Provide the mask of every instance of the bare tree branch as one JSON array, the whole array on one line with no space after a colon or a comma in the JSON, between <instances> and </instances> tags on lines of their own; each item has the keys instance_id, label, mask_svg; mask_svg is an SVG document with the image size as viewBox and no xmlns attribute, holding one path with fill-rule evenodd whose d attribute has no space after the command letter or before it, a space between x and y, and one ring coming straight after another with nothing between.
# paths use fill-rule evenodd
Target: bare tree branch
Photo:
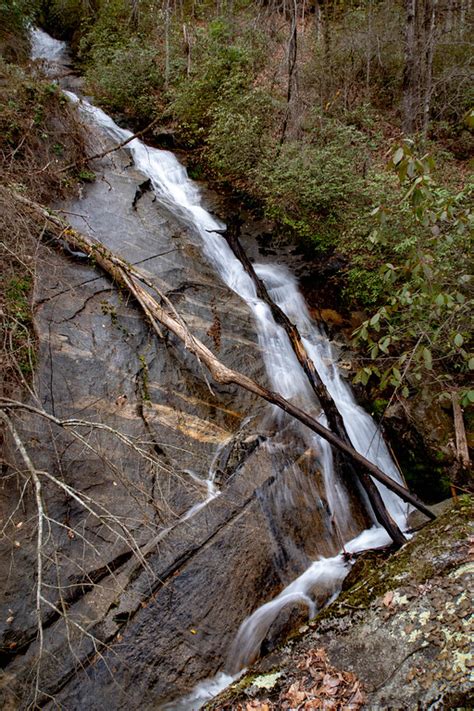
<instances>
[{"instance_id":1,"label":"bare tree branch","mask_svg":"<svg viewBox=\"0 0 474 711\"><path fill-rule=\"evenodd\" d=\"M42 548L43 550L43 527L45 514L42 495L42 487L39 475L30 458L21 438L18 433L10 417L4 412L0 411L0 417L6 425L10 431L16 446L21 456L30 475L34 485L35 498L37 511L37 534L36 557L36 569L37 573L36 588L36 613L38 629L39 645L39 660L43 651L44 637L41 610L41 604L44 599L42 593L43 571ZM40 661L36 670L35 693L35 703L39 695L40 669Z\"/></svg>"}]
</instances>

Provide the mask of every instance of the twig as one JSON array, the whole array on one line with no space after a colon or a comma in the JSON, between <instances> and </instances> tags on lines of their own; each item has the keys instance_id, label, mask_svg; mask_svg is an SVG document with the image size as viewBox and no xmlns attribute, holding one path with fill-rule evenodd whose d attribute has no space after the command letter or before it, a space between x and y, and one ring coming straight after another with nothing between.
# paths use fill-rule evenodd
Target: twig
<instances>
[{"instance_id":1,"label":"twig","mask_svg":"<svg viewBox=\"0 0 474 711\"><path fill-rule=\"evenodd\" d=\"M74 162L60 169L60 172L65 172L77 166L79 162L82 163L87 163L93 160L100 159L124 147L133 140L142 136L150 130L162 119L159 115L149 124L146 127L135 133L120 143L107 150L101 152Z\"/></svg>"},{"instance_id":2,"label":"twig","mask_svg":"<svg viewBox=\"0 0 474 711\"><path fill-rule=\"evenodd\" d=\"M388 680L393 678L394 675L409 658L418 652L426 648L427 644L426 646L420 645L410 652L397 664L395 668L391 670L388 676L380 683L376 686L369 689L369 693L373 693L381 689L386 684Z\"/></svg>"},{"instance_id":3,"label":"twig","mask_svg":"<svg viewBox=\"0 0 474 711\"><path fill-rule=\"evenodd\" d=\"M35 498L37 509L37 520L38 524L36 554L37 575L36 586L36 612L38 628L39 646L39 658L35 686L35 703L39 695L40 664L44 642L44 636L41 612L41 603L44 599L42 595L42 575L43 571L42 562L43 535L44 509L42 494L42 486L39 476L13 423L5 412L0 411L0 417L7 426L11 433L16 446L33 481L35 494Z\"/></svg>"}]
</instances>

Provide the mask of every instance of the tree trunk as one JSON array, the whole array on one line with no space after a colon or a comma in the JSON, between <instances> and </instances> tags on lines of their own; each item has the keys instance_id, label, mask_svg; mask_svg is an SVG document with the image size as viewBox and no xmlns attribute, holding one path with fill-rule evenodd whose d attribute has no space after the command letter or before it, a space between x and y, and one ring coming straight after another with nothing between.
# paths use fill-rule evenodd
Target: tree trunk
<instances>
[{"instance_id":1,"label":"tree trunk","mask_svg":"<svg viewBox=\"0 0 474 711\"><path fill-rule=\"evenodd\" d=\"M366 92L368 98L370 91L371 69L372 39L372 0L369 0L367 12L368 23L367 26L366 61Z\"/></svg>"},{"instance_id":2,"label":"tree trunk","mask_svg":"<svg viewBox=\"0 0 474 711\"><path fill-rule=\"evenodd\" d=\"M454 419L454 423L456 442L456 452L458 461L463 469L468 469L470 466L470 459L465 428L464 425L463 416L461 407L459 403L459 396L457 392L452 392L452 403Z\"/></svg>"},{"instance_id":3,"label":"tree trunk","mask_svg":"<svg viewBox=\"0 0 474 711\"><path fill-rule=\"evenodd\" d=\"M170 75L170 0L166 0L165 7L165 14L164 18L165 28L165 82L165 88L168 88Z\"/></svg>"},{"instance_id":4,"label":"tree trunk","mask_svg":"<svg viewBox=\"0 0 474 711\"><path fill-rule=\"evenodd\" d=\"M291 4L291 20L290 37L288 45L288 68L287 91L287 103L283 125L280 140L280 146L284 143L289 122L291 117L292 109L292 104L296 97L298 91L297 68L297 55L298 49L297 26L298 22L297 11L297 1L293 0Z\"/></svg>"},{"instance_id":5,"label":"tree trunk","mask_svg":"<svg viewBox=\"0 0 474 711\"><path fill-rule=\"evenodd\" d=\"M139 14L139 0L131 0L131 23L134 30L138 30Z\"/></svg>"},{"instance_id":6,"label":"tree trunk","mask_svg":"<svg viewBox=\"0 0 474 711\"><path fill-rule=\"evenodd\" d=\"M187 76L189 77L191 73L191 39L188 32L187 27L185 23L183 23L183 36L185 45L186 59L186 65L187 63L186 70Z\"/></svg>"},{"instance_id":7,"label":"tree trunk","mask_svg":"<svg viewBox=\"0 0 474 711\"><path fill-rule=\"evenodd\" d=\"M427 0L425 11L426 12L425 21L425 54L424 59L425 63L424 74L423 101L423 122L422 124L423 136L426 140L428 129L432 91L433 58L435 41L436 17L436 12L437 0Z\"/></svg>"},{"instance_id":8,"label":"tree trunk","mask_svg":"<svg viewBox=\"0 0 474 711\"><path fill-rule=\"evenodd\" d=\"M403 75L403 130L405 134L409 136L413 134L415 129L416 115L416 72L415 49L415 34L416 0L405 0L405 63Z\"/></svg>"},{"instance_id":9,"label":"tree trunk","mask_svg":"<svg viewBox=\"0 0 474 711\"><path fill-rule=\"evenodd\" d=\"M315 7L315 33L316 43L320 42L322 34L322 13L320 4L319 0L316 0Z\"/></svg>"},{"instance_id":10,"label":"tree trunk","mask_svg":"<svg viewBox=\"0 0 474 711\"><path fill-rule=\"evenodd\" d=\"M322 28L323 26L324 52L324 77L322 85L323 89L321 94L322 98L323 109L326 109L329 101L332 84L332 42L328 2L326 3L324 8Z\"/></svg>"}]
</instances>

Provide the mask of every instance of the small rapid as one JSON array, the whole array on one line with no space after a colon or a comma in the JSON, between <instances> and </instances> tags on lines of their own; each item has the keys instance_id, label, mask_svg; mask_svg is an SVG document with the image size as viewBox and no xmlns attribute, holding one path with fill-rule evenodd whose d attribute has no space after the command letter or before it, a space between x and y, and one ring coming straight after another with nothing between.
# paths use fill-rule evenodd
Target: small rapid
<instances>
[{"instance_id":1,"label":"small rapid","mask_svg":"<svg viewBox=\"0 0 474 711\"><path fill-rule=\"evenodd\" d=\"M198 187L189 179L186 170L171 152L147 146L129 131L120 127L104 111L67 90L66 95L76 104L86 119L99 128L113 141L119 144L129 141L124 148L131 154L136 168L150 179L158 203L177 216L186 227L199 237L202 252L223 282L247 304L253 317L268 378L272 388L286 398L292 400L323 424L327 424L324 414L296 357L286 333L275 321L268 305L257 297L255 285L223 237L218 232L226 227L203 207ZM327 442L297 423L292 423L281 413L273 412L274 417L283 425L291 427L305 447L316 453L324 484L330 516L338 533L339 554L314 561L304 573L287 585L277 597L261 606L243 622L230 649L225 673L198 685L189 697L166 708L196 709L235 678L235 674L255 658L269 629L281 610L290 605L304 605L310 616L316 613L315 590L324 591L326 599L332 599L337 594L348 571L347 554L389 543L386 531L375 524L355 538L348 536L347 522L350 512L347 493L335 470L331 447ZM295 278L285 266L255 263L256 274L263 280L272 299L298 328L307 352L338 408L354 448L396 481L401 481L401 477L373 420L356 402L337 365L337 355L331 343L311 317ZM65 51L65 45L47 36L40 30L32 30L33 58L44 58L54 61ZM392 493L376 482L389 512L401 528L406 526L407 507ZM215 471L211 468L207 482L207 497L188 511L182 520L188 520L218 495L214 482Z\"/></svg>"},{"instance_id":2,"label":"small rapid","mask_svg":"<svg viewBox=\"0 0 474 711\"><path fill-rule=\"evenodd\" d=\"M32 60L41 60L53 65L68 59L67 45L63 42L52 37L45 32L38 28L33 27L30 31L31 47L30 55Z\"/></svg>"}]
</instances>

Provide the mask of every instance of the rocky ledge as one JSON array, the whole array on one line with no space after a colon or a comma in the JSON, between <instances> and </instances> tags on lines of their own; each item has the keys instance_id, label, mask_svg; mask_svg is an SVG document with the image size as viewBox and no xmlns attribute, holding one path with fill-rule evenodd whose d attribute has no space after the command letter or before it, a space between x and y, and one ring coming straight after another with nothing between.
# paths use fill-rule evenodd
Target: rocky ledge
<instances>
[{"instance_id":1,"label":"rocky ledge","mask_svg":"<svg viewBox=\"0 0 474 711\"><path fill-rule=\"evenodd\" d=\"M207 711L269 709L444 709L473 707L472 610L471 601L474 543L472 527L473 500L466 496L461 498L433 523L425 527L398 552L387 560L378 552L367 553L357 561L339 598L306 625L299 628L282 646L255 665L244 677L206 707Z\"/></svg>"}]
</instances>

